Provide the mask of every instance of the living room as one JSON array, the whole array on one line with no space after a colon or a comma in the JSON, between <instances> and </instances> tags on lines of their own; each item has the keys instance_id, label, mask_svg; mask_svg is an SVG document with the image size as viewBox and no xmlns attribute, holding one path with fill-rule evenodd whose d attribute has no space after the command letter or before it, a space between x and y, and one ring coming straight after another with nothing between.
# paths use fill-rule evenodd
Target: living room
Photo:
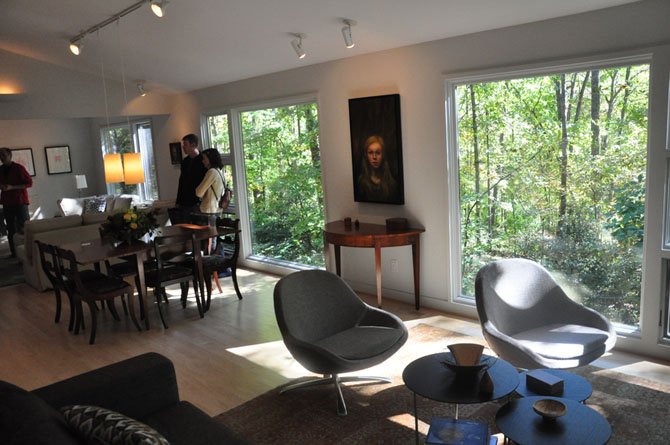
<instances>
[{"instance_id":1,"label":"living room","mask_svg":"<svg viewBox=\"0 0 670 445\"><path fill-rule=\"evenodd\" d=\"M646 224L642 327L639 335L619 338L617 348L668 360L667 345L659 345L658 313L664 308L663 250L665 177L670 33L666 24L670 11L667 2L658 0L636 2L588 12L374 52L303 66L318 49L309 47L311 31L303 44L312 51L300 62L291 51L288 38L282 43L295 68L176 93L154 91L144 97L131 97L126 107L119 78L106 80L110 102L106 111L99 73L84 73L27 57L5 46L0 52L0 64L8 77L23 85L21 97L0 102L0 145L16 148L32 146L36 171L31 196L34 211L52 217L58 197L79 195L71 175L48 176L42 147L57 144L70 145L74 173L88 176L87 195L106 193L99 148L99 126L106 124L106 113L113 122L125 122L125 111L134 118L149 117L153 125L159 199L174 199L179 169L171 164L168 145L201 128L201 115L212 111L240 108L251 104L279 102L288 98L312 97L319 104L320 142L326 220L331 221L350 216L365 222L383 223L387 217L404 217L427 230L422 236L421 299L426 308L473 319L477 317L474 308L453 301L449 272L453 267L450 244L445 105L445 79L470 73L500 72L519 66L530 67L614 59L635 55L651 55L652 71L650 89L648 203ZM398 93L401 99L406 204L402 206L356 203L353 199L349 138L348 99ZM383 257L384 297L408 303L413 301L410 249L399 249L394 254L400 267L397 273L391 272L387 254ZM374 266L369 249L343 250L343 276L358 292L375 294ZM108 362L91 356L89 364L91 368ZM72 23L74 33L91 23ZM100 344L86 350L85 356L94 355ZM353 33L365 26L361 17L351 17L360 21ZM51 376L53 380L72 374L63 370L63 375ZM94 35L88 51L95 51ZM241 266L256 266L242 259ZM272 330L271 319L263 327ZM166 347L158 341L149 346ZM271 338L258 334L261 341Z\"/></svg>"}]
</instances>

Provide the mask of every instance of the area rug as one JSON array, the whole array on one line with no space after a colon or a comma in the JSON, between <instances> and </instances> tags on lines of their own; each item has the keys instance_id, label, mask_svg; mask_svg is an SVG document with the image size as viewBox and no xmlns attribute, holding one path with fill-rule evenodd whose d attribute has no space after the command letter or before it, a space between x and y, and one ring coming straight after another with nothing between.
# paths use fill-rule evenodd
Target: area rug
<instances>
[{"instance_id":1,"label":"area rug","mask_svg":"<svg viewBox=\"0 0 670 445\"><path fill-rule=\"evenodd\" d=\"M0 287L8 286L24 282L24 277L22 265L17 258L6 257L4 258L0 258Z\"/></svg>"},{"instance_id":2,"label":"area rug","mask_svg":"<svg viewBox=\"0 0 670 445\"><path fill-rule=\"evenodd\" d=\"M412 393L404 386L401 376L403 367L415 358L427 354L426 344L431 345L433 352L440 352L448 344L456 342L472 342L485 344L482 339L464 336L441 328L423 324L411 328L408 343L388 361L385 369L392 371L393 384L344 385L343 391L348 409L348 417L337 417L334 390L331 386L316 387L280 394L277 388L220 415L215 418L253 444L411 444L415 441ZM667 443L667 410L670 405L670 386L586 365L574 371L590 381L594 390L586 404L605 416L612 426L613 434L609 444L629 444L633 443L656 444ZM420 438L423 444L432 417L454 417L454 406L433 401L417 396ZM481 404L459 406L459 418L488 421L491 433L497 433L494 420L495 414L504 402L490 402Z\"/></svg>"}]
</instances>

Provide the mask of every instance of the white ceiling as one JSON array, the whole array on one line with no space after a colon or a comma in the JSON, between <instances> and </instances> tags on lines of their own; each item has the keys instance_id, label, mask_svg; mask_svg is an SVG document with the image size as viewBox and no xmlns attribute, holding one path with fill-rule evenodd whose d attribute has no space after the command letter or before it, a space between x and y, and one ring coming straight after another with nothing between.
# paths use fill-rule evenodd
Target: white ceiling
<instances>
[{"instance_id":1,"label":"white ceiling","mask_svg":"<svg viewBox=\"0 0 670 445\"><path fill-rule=\"evenodd\" d=\"M80 32L114 15L138 0L0 0L0 49L78 70L99 74L103 62L107 76L120 78L123 64L127 83L145 78L148 89L168 91L186 91L326 61L460 35L573 14L635 2L628 0L171 0L162 19L155 17L146 5L86 38L81 56L73 56L68 49L68 41ZM341 33L343 17L359 22L351 31L357 46L346 50ZM308 57L299 61L290 45L291 33L299 32L307 35L303 45Z\"/></svg>"}]
</instances>

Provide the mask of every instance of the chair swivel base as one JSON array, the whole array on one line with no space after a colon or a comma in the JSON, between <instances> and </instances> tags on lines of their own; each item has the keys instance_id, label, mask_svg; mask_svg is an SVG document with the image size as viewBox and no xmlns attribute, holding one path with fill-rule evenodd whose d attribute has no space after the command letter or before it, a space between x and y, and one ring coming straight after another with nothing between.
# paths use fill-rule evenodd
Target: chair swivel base
<instances>
[{"instance_id":1,"label":"chair swivel base","mask_svg":"<svg viewBox=\"0 0 670 445\"><path fill-rule=\"evenodd\" d=\"M391 379L387 377L377 376L340 376L336 374L331 375L325 375L322 377L313 377L308 380L288 385L281 390L280 394L293 390L308 387L334 383L337 393L337 414L340 416L347 416L347 409L341 389L340 383L355 382L376 381L386 383L392 383Z\"/></svg>"}]
</instances>

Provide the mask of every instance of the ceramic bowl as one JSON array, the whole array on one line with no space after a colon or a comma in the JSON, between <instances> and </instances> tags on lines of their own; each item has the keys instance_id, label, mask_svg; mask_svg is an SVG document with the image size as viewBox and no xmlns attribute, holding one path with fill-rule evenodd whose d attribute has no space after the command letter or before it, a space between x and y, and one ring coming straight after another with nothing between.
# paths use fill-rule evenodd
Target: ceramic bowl
<instances>
[{"instance_id":1,"label":"ceramic bowl","mask_svg":"<svg viewBox=\"0 0 670 445\"><path fill-rule=\"evenodd\" d=\"M463 366L473 366L479 364L484 348L484 346L472 343L460 343L448 345L448 348L453 355L457 364Z\"/></svg>"},{"instance_id":2,"label":"ceramic bowl","mask_svg":"<svg viewBox=\"0 0 670 445\"><path fill-rule=\"evenodd\" d=\"M533 405L533 410L542 417L546 420L553 420L566 414L567 410L567 406L562 402L555 399L551 399L550 398L537 400Z\"/></svg>"},{"instance_id":3,"label":"ceramic bowl","mask_svg":"<svg viewBox=\"0 0 670 445\"><path fill-rule=\"evenodd\" d=\"M490 356L482 359L476 363L471 365L462 365L457 363L453 353L451 354L447 354L443 363L459 377L476 376L482 370L490 366Z\"/></svg>"}]
</instances>

